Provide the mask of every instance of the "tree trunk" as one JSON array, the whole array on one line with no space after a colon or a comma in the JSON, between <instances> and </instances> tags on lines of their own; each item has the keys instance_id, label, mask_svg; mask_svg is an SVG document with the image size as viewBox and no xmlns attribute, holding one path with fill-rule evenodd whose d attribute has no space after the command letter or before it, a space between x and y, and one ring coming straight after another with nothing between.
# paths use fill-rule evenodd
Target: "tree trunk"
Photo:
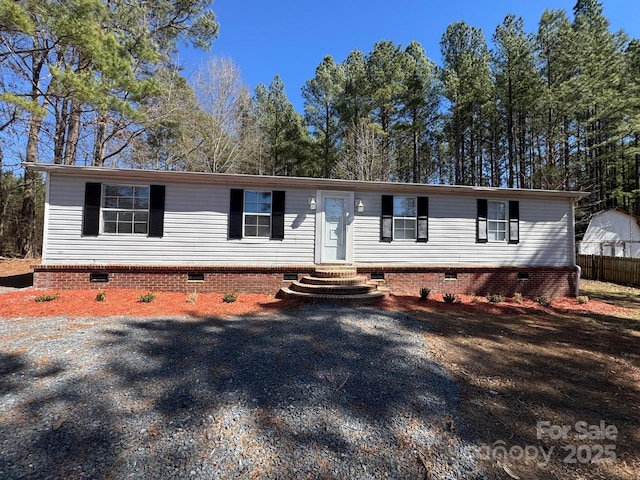
<instances>
[{"instance_id":1,"label":"tree trunk","mask_svg":"<svg viewBox=\"0 0 640 480\"><path fill-rule=\"evenodd\" d=\"M64 165L73 165L76 163L77 147L80 131L80 124L82 104L75 99L72 99L71 101L67 132L64 160Z\"/></svg>"},{"instance_id":2,"label":"tree trunk","mask_svg":"<svg viewBox=\"0 0 640 480\"><path fill-rule=\"evenodd\" d=\"M97 118L96 134L95 139L94 145L93 160L93 166L102 167L104 162L104 144L106 132L106 114L100 114Z\"/></svg>"},{"instance_id":3,"label":"tree trunk","mask_svg":"<svg viewBox=\"0 0 640 480\"><path fill-rule=\"evenodd\" d=\"M412 112L412 137L413 159L412 169L413 179L413 183L418 183L420 180L419 167L419 163L418 134L419 136L418 127L418 116L417 109L414 108Z\"/></svg>"},{"instance_id":4,"label":"tree trunk","mask_svg":"<svg viewBox=\"0 0 640 480\"><path fill-rule=\"evenodd\" d=\"M68 109L69 103L68 99L62 99L57 102L60 108L56 108L56 121L54 139L54 164L63 164L63 154L66 135L65 136L68 117Z\"/></svg>"},{"instance_id":5,"label":"tree trunk","mask_svg":"<svg viewBox=\"0 0 640 480\"><path fill-rule=\"evenodd\" d=\"M35 174L29 170L25 168L23 198L21 213L20 232L16 239L16 250L26 258L32 258L35 253ZM29 121L29 129L25 157L26 163L37 163L39 137L42 125L42 118L38 113L32 112ZM34 41L34 53L32 57L33 69L31 79L32 88L29 96L32 102L39 105L41 73L44 65L45 58L38 51L39 45Z\"/></svg>"},{"instance_id":6,"label":"tree trunk","mask_svg":"<svg viewBox=\"0 0 640 480\"><path fill-rule=\"evenodd\" d=\"M513 99L512 86L512 79L509 75L508 84L507 120L507 132L508 154L508 175L507 184L508 188L513 188L514 184L514 164L515 160L514 139Z\"/></svg>"},{"instance_id":7,"label":"tree trunk","mask_svg":"<svg viewBox=\"0 0 640 480\"><path fill-rule=\"evenodd\" d=\"M7 197L6 193L5 177L3 167L3 152L0 144L0 255L2 255L2 248L4 241L5 217L6 206L5 202L5 198Z\"/></svg>"},{"instance_id":8,"label":"tree trunk","mask_svg":"<svg viewBox=\"0 0 640 480\"><path fill-rule=\"evenodd\" d=\"M329 104L325 104L325 127L324 150L324 178L330 178L331 169L330 152L330 108Z\"/></svg>"}]
</instances>

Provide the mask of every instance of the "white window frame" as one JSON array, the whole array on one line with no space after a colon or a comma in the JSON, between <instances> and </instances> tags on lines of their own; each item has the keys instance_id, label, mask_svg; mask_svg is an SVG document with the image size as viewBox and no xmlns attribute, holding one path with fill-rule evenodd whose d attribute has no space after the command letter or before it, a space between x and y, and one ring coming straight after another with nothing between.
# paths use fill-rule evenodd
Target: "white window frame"
<instances>
[{"instance_id":1,"label":"white window frame","mask_svg":"<svg viewBox=\"0 0 640 480\"><path fill-rule=\"evenodd\" d=\"M509 239L508 232L509 225L508 210L508 202L504 201L487 201L487 241L491 243L507 243ZM502 206L502 210L504 213L504 218L499 218L500 209L500 205ZM504 238L499 238L501 236Z\"/></svg>"},{"instance_id":2,"label":"white window frame","mask_svg":"<svg viewBox=\"0 0 640 480\"><path fill-rule=\"evenodd\" d=\"M417 237L417 227L418 229L417 220L417 197L411 196L399 196L393 195L393 241L415 241ZM412 199L413 203L414 215L410 216L396 215L396 199ZM399 230L405 232L408 230L403 226L402 228L398 228L397 225L396 220L402 220L404 225L409 221L413 223L413 229L414 235L410 238L403 237L399 239L396 235Z\"/></svg>"},{"instance_id":3,"label":"white window frame","mask_svg":"<svg viewBox=\"0 0 640 480\"><path fill-rule=\"evenodd\" d=\"M149 232L150 204L150 185L130 184L103 184L102 187L100 207L100 233L106 235L142 235L147 236ZM136 197L135 190L132 190L132 196L128 197L120 196L107 195L107 189L110 187L120 187L136 189L137 188L144 188L147 190L146 203L146 208L135 208L135 199L144 197ZM107 198L132 198L132 208L105 206ZM132 224L131 232L119 232L119 224ZM129 213L133 216L131 221L120 221L119 217L121 213ZM107 232L105 228L105 223L115 223L115 232ZM142 213L146 214L146 222L135 221L135 216ZM105 220L105 213L112 213L116 212L116 220ZM136 232L135 225L145 225L145 232Z\"/></svg>"},{"instance_id":4,"label":"white window frame","mask_svg":"<svg viewBox=\"0 0 640 480\"><path fill-rule=\"evenodd\" d=\"M255 190L245 190L243 196L243 237L248 238L263 238L270 239L271 237L272 224L271 219L273 211L273 191ZM269 213L259 212L247 212L247 194L251 194L250 193L259 195L262 194L269 194ZM269 229L266 235L258 235L259 227L256 221L255 225L256 229L256 235L251 235L247 233L247 216L266 217L269 219ZM256 202L257 205L266 202Z\"/></svg>"}]
</instances>

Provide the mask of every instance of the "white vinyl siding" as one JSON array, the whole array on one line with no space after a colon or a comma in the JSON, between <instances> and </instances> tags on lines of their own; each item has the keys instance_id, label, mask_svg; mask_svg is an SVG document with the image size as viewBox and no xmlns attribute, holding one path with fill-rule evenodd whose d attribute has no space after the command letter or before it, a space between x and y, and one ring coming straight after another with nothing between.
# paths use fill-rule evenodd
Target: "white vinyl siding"
<instances>
[{"instance_id":1,"label":"white vinyl siding","mask_svg":"<svg viewBox=\"0 0 640 480\"><path fill-rule=\"evenodd\" d=\"M228 240L228 223L231 188L259 191L256 187L212 185L204 183L162 182L166 187L163 238L152 238L141 235L100 235L96 238L81 235L85 182L96 182L95 177L70 176L49 173L47 219L43 264L108 265L312 265L315 260L315 238L316 212L309 209L308 197L316 198L316 190L302 188L286 189L285 232L283 241L274 242L258 237L246 237L236 240ZM504 197L481 194L489 201L519 200L520 236L518 245L502 242L476 243L477 195L472 192L464 195L428 193L429 201L429 241L425 243L404 241L380 242L381 195L399 195L393 191L367 191L360 189L354 193L365 205L364 212L354 214L350 228L353 232L353 262L357 264L400 264L464 266L573 266L573 223L571 201L566 198Z\"/></svg>"},{"instance_id":2,"label":"white vinyl siding","mask_svg":"<svg viewBox=\"0 0 640 480\"><path fill-rule=\"evenodd\" d=\"M380 243L380 227L381 195L394 192L357 193L367 207L365 214L357 214L354 221L354 262L365 264L405 264L461 266L467 265L508 266L573 266L572 258L573 242L570 225L573 221L570 201L562 199L513 198L520 201L520 242L513 245L502 242L476 244L476 224L477 200L476 196L429 195L429 239L428 243L402 242Z\"/></svg>"},{"instance_id":3,"label":"white vinyl siding","mask_svg":"<svg viewBox=\"0 0 640 480\"><path fill-rule=\"evenodd\" d=\"M166 183L166 189L163 238L157 238L135 235L101 235L97 237L85 237L81 236L85 182L95 182L95 178L73 177L50 174L48 218L44 264L73 264L80 265L101 264L170 265L263 265L314 264L314 247L315 215L308 211L307 200L310 194L305 190L287 190L285 210L285 238L275 244L258 237L247 237L240 240L228 240L228 219L230 187L215 185L179 183Z\"/></svg>"}]
</instances>

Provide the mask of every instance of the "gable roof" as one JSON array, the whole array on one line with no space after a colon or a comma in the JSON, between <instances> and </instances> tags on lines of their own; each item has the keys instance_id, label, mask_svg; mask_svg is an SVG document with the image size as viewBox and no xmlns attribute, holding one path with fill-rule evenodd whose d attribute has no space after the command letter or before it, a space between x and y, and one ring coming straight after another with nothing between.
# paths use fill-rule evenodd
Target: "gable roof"
<instances>
[{"instance_id":1,"label":"gable roof","mask_svg":"<svg viewBox=\"0 0 640 480\"><path fill-rule=\"evenodd\" d=\"M604 210L599 211L592 214L591 217L592 218L605 214L608 214L613 212L616 213L624 214L624 215L632 218L633 219L640 225L640 217L636 215L630 213L620 208L616 207L617 208L612 208Z\"/></svg>"},{"instance_id":2,"label":"gable roof","mask_svg":"<svg viewBox=\"0 0 640 480\"><path fill-rule=\"evenodd\" d=\"M48 164L23 163L24 167L31 170L57 175L91 177L99 180L159 182L201 183L214 185L237 186L264 188L293 188L331 190L374 191L413 194L450 194L470 196L488 195L501 197L546 198L568 199L575 202L588 195L588 192L526 189L515 189L453 185L368 181L317 178L215 173L135 169L113 168Z\"/></svg>"}]
</instances>

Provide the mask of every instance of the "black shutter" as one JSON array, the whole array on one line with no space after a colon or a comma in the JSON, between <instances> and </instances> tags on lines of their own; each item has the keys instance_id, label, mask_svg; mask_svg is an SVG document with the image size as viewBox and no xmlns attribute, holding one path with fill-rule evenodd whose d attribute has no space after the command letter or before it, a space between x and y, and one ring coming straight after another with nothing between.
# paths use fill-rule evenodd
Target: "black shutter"
<instances>
[{"instance_id":1,"label":"black shutter","mask_svg":"<svg viewBox=\"0 0 640 480\"><path fill-rule=\"evenodd\" d=\"M428 242L428 197L417 197L417 242Z\"/></svg>"},{"instance_id":2,"label":"black shutter","mask_svg":"<svg viewBox=\"0 0 640 480\"><path fill-rule=\"evenodd\" d=\"M85 195L83 213L83 219L82 234L85 236L98 236L100 227L100 209L102 188L101 183L92 183L88 182L85 186Z\"/></svg>"},{"instance_id":3,"label":"black shutter","mask_svg":"<svg viewBox=\"0 0 640 480\"><path fill-rule=\"evenodd\" d=\"M515 244L519 243L519 201L509 201L509 244Z\"/></svg>"},{"instance_id":4,"label":"black shutter","mask_svg":"<svg viewBox=\"0 0 640 480\"><path fill-rule=\"evenodd\" d=\"M285 199L285 191L272 191L272 215L271 238L280 240L284 239L284 221Z\"/></svg>"},{"instance_id":5,"label":"black shutter","mask_svg":"<svg viewBox=\"0 0 640 480\"><path fill-rule=\"evenodd\" d=\"M476 243L487 243L488 239L487 230L488 203L486 199L477 199L477 210L476 233Z\"/></svg>"},{"instance_id":6,"label":"black shutter","mask_svg":"<svg viewBox=\"0 0 640 480\"><path fill-rule=\"evenodd\" d=\"M243 214L244 192L242 189L231 189L230 194L229 225L228 223L228 235L229 239L241 239L243 229L242 220Z\"/></svg>"},{"instance_id":7,"label":"black shutter","mask_svg":"<svg viewBox=\"0 0 640 480\"><path fill-rule=\"evenodd\" d=\"M391 242L393 237L393 196L389 195L382 195L381 222L380 238L382 242Z\"/></svg>"},{"instance_id":8,"label":"black shutter","mask_svg":"<svg viewBox=\"0 0 640 480\"><path fill-rule=\"evenodd\" d=\"M149 228L148 237L162 237L163 235L164 216L165 206L165 185L150 185L149 223Z\"/></svg>"}]
</instances>

